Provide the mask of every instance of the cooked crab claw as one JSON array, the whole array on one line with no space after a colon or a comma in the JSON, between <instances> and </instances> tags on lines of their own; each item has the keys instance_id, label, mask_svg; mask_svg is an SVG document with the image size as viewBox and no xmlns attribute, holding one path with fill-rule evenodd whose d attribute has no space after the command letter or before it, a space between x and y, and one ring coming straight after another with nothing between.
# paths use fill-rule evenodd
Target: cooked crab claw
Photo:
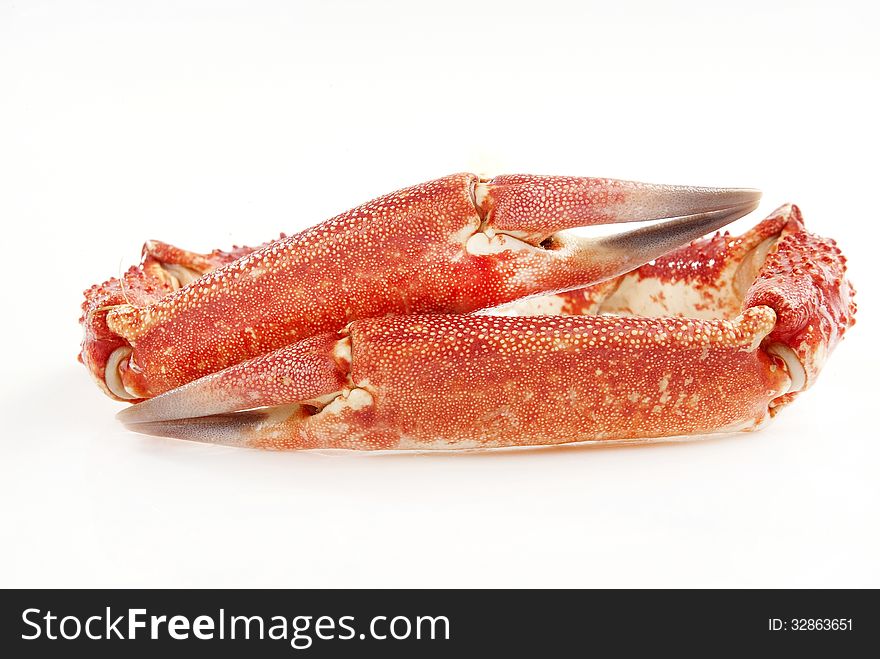
<instances>
[{"instance_id":1,"label":"cooked crab claw","mask_svg":"<svg viewBox=\"0 0 880 659\"><path fill-rule=\"evenodd\" d=\"M225 265L162 244L151 243L158 265L132 270L122 278L88 290L82 321L85 327L81 358L105 392L119 400L143 400L316 334L337 331L351 321L391 314L432 313L464 313L500 305L525 297L586 286L621 274L744 215L757 205L760 194L755 190L653 185L607 179L542 176L503 176L485 180L471 174L457 174L388 194L300 233L274 241ZM564 230L579 226L657 220L655 225L597 238L577 237Z\"/></svg>"},{"instance_id":2,"label":"cooked crab claw","mask_svg":"<svg viewBox=\"0 0 880 659\"><path fill-rule=\"evenodd\" d=\"M313 408L322 407L346 387L351 363L350 340L347 335L332 333L308 338L273 352L233 366L127 408L117 414L117 418L127 425L183 419L265 407L286 406L292 403Z\"/></svg>"},{"instance_id":3,"label":"cooked crab claw","mask_svg":"<svg viewBox=\"0 0 880 659\"><path fill-rule=\"evenodd\" d=\"M747 214L757 207L762 193L751 189L711 188L646 184L608 179L514 175L498 177L475 185L475 202L483 220L480 230L469 237L465 247L469 254L493 256L508 255L507 262L513 268L507 272L505 298L512 299L581 287L620 275L710 232L714 231ZM648 221L657 223L635 229L592 238L576 236L564 230L587 226ZM499 306L494 301L479 308Z\"/></svg>"},{"instance_id":4,"label":"cooked crab claw","mask_svg":"<svg viewBox=\"0 0 880 659\"><path fill-rule=\"evenodd\" d=\"M219 444L276 449L454 449L544 445L574 442L640 441L756 429L813 383L825 359L853 323L855 310L843 255L832 241L806 232L797 207L785 205L744 236L704 238L606 284L517 303L526 314L536 305L557 305L553 316L501 316L469 314L398 315L354 321L342 330L314 336L207 376L126 409L117 418L136 432Z\"/></svg>"}]
</instances>

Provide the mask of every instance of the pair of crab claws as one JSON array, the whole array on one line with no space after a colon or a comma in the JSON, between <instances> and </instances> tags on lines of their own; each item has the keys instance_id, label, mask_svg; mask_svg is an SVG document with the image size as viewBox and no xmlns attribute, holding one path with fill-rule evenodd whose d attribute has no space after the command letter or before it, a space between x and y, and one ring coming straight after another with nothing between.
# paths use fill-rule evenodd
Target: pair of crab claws
<instances>
[{"instance_id":1,"label":"pair of crab claws","mask_svg":"<svg viewBox=\"0 0 880 659\"><path fill-rule=\"evenodd\" d=\"M558 206L560 218L548 220L548 213L552 216L554 207L531 198L532 205L519 203L524 190L517 190L518 177L501 177L488 181L479 180L471 193L491 231L479 235L484 245L466 245L471 254L493 255L510 249L510 241L538 248L558 231L578 226L632 222L662 221L635 229L595 238L566 237L580 278L575 287L585 286L620 275L743 217L758 206L760 192L751 189L705 188L637 184L605 179L578 179L582 181L594 181L598 191L613 184L616 192L625 191L623 196L600 195L585 199L580 208ZM136 404L116 416L128 428L143 433L194 439L199 433L193 426L210 424L208 417L215 417L218 427L236 432L238 427L258 424L275 408L311 398L306 392L313 382L296 383L281 396L259 391L259 384L247 373L246 364L238 364L187 383ZM532 221L528 216L528 208L544 208L543 216ZM535 177L530 177L525 193L535 196ZM516 214L519 207L527 208L525 214ZM537 195L547 193L538 186ZM495 246L486 249L492 239ZM254 365L265 369L266 363Z\"/></svg>"}]
</instances>

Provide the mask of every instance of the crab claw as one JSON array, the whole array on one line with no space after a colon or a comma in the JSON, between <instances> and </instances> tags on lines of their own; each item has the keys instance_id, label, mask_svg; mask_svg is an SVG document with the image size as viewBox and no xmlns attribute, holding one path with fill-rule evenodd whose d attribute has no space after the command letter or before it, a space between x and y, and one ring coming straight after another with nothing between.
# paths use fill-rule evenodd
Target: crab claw
<instances>
[{"instance_id":1,"label":"crab claw","mask_svg":"<svg viewBox=\"0 0 880 659\"><path fill-rule=\"evenodd\" d=\"M532 175L503 175L475 183L474 200L488 224L498 232L512 235L533 244L538 244L555 232L575 227L617 223L657 220L731 210L741 206L755 206L762 194L754 189L649 184L615 179Z\"/></svg>"},{"instance_id":2,"label":"crab claw","mask_svg":"<svg viewBox=\"0 0 880 659\"><path fill-rule=\"evenodd\" d=\"M749 213L757 207L761 194L758 190L646 184L609 179L519 175L511 175L478 182L473 195L484 224L467 240L466 249L471 255L494 255L498 262L496 268L507 266L505 299L512 300L536 294L581 288L584 282L595 283L621 275L701 236L716 230ZM607 224L660 221L655 224L615 234L590 239L571 235L566 229ZM497 302L481 308L498 306Z\"/></svg>"},{"instance_id":3,"label":"crab claw","mask_svg":"<svg viewBox=\"0 0 880 659\"><path fill-rule=\"evenodd\" d=\"M389 194L298 234L280 239L200 277L188 277L195 268L165 270L173 281L189 283L156 299L117 305L86 319L106 330L105 345L113 345L114 351L85 362L107 390L120 399L146 399L307 337L337 331L351 321L390 314L431 313L464 313L496 306L525 297L584 286L619 275L701 235L716 230L755 208L760 195L754 190L649 185L615 180L564 177L504 176L485 181L472 174L457 174ZM570 235L563 230L570 227L662 219L667 221L615 235L589 239ZM87 335L82 354L94 354Z\"/></svg>"},{"instance_id":4,"label":"crab claw","mask_svg":"<svg viewBox=\"0 0 880 659\"><path fill-rule=\"evenodd\" d=\"M738 320L719 322L597 316L516 318L467 315L393 316L355 321L344 335L324 335L235 366L128 408L117 416L129 429L142 433L205 442L257 448L290 449L335 448L367 450L488 448L618 439L642 439L752 428L765 418L770 400L788 387L788 375L756 347L773 327L775 313L763 307L746 311ZM333 354L346 355L351 350L350 361L333 359ZM699 377L702 370L718 377Z\"/></svg>"},{"instance_id":5,"label":"crab claw","mask_svg":"<svg viewBox=\"0 0 880 659\"><path fill-rule=\"evenodd\" d=\"M321 446L321 432L309 446L307 429L311 420L335 419L345 411L372 403L370 396L363 388L354 386L351 377L351 338L346 332L318 335L197 380L132 406L117 414L117 418L127 427L141 433L222 444L246 446L264 435L274 435L271 425L303 427L304 448Z\"/></svg>"},{"instance_id":6,"label":"crab claw","mask_svg":"<svg viewBox=\"0 0 880 659\"><path fill-rule=\"evenodd\" d=\"M345 334L332 333L315 336L254 359L238 364L122 410L116 417L126 425L167 421L235 412L256 408L286 406L295 403L308 407L322 407L346 387L351 359L350 338Z\"/></svg>"}]
</instances>

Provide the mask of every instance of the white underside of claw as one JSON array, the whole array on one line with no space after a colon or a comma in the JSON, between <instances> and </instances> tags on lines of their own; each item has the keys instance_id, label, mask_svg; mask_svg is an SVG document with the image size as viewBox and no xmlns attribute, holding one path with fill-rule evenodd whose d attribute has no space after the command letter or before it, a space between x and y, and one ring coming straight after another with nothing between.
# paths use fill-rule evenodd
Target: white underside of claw
<instances>
[{"instance_id":1,"label":"white underside of claw","mask_svg":"<svg viewBox=\"0 0 880 659\"><path fill-rule=\"evenodd\" d=\"M740 299L744 298L748 290L756 280L764 263L770 251L779 240L779 236L775 235L764 240L746 254L733 276L733 288Z\"/></svg>"},{"instance_id":2,"label":"white underside of claw","mask_svg":"<svg viewBox=\"0 0 880 659\"><path fill-rule=\"evenodd\" d=\"M606 313L653 317L680 316L699 319L733 318L739 311L740 301L732 298L726 291L714 290L708 295L701 289L684 280L666 282L656 278L643 278L636 274L623 277L615 291L600 304L599 313Z\"/></svg>"},{"instance_id":3,"label":"white underside of claw","mask_svg":"<svg viewBox=\"0 0 880 659\"><path fill-rule=\"evenodd\" d=\"M807 377L805 369L792 349L780 343L774 343L767 347L767 352L778 357L783 360L788 371L791 382L788 391L782 393L795 393L803 390L807 382Z\"/></svg>"},{"instance_id":4,"label":"white underside of claw","mask_svg":"<svg viewBox=\"0 0 880 659\"><path fill-rule=\"evenodd\" d=\"M525 299L498 307L477 311L474 315L508 316L541 315L560 315L564 313L566 301L563 297L556 295L545 295Z\"/></svg>"},{"instance_id":5,"label":"white underside of claw","mask_svg":"<svg viewBox=\"0 0 880 659\"><path fill-rule=\"evenodd\" d=\"M354 388L347 392L336 396L332 402L322 409L320 413L325 415L334 414L339 414L346 410L355 411L363 409L372 405L374 401L373 397L369 392L362 388Z\"/></svg>"},{"instance_id":6,"label":"white underside of claw","mask_svg":"<svg viewBox=\"0 0 880 659\"><path fill-rule=\"evenodd\" d=\"M332 351L333 358L339 363L348 365L349 369L352 361L351 336L346 336L336 342Z\"/></svg>"},{"instance_id":7,"label":"white underside of claw","mask_svg":"<svg viewBox=\"0 0 880 659\"><path fill-rule=\"evenodd\" d=\"M179 264L167 263L159 263L158 273L161 278L175 290L186 286L202 276L199 272L191 269Z\"/></svg>"},{"instance_id":8,"label":"white underside of claw","mask_svg":"<svg viewBox=\"0 0 880 659\"><path fill-rule=\"evenodd\" d=\"M112 352L105 366L105 384L112 393L122 399L131 400L139 397L130 393L125 387L119 372L119 367L122 362L129 357L132 351L131 347L127 346L122 346Z\"/></svg>"},{"instance_id":9,"label":"white underside of claw","mask_svg":"<svg viewBox=\"0 0 880 659\"><path fill-rule=\"evenodd\" d=\"M482 208L488 195L491 185L488 181L477 181L472 188L472 196L473 202L476 208Z\"/></svg>"}]
</instances>

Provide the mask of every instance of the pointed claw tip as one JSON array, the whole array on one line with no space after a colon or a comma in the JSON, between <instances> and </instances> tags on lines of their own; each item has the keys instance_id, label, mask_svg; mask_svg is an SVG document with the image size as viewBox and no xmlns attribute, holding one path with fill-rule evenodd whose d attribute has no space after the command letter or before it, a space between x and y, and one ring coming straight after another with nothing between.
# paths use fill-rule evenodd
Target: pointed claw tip
<instances>
[{"instance_id":1,"label":"pointed claw tip","mask_svg":"<svg viewBox=\"0 0 880 659\"><path fill-rule=\"evenodd\" d=\"M115 416L117 420L127 427L138 424L151 422L161 420L154 412L155 404L151 402L157 399L151 398L132 405L118 412Z\"/></svg>"},{"instance_id":2,"label":"pointed claw tip","mask_svg":"<svg viewBox=\"0 0 880 659\"><path fill-rule=\"evenodd\" d=\"M205 417L177 419L162 421L151 421L134 423L122 422L126 429L139 434L226 446L249 447L256 427L266 419L266 415L258 412L241 412L243 413L213 415Z\"/></svg>"},{"instance_id":3,"label":"pointed claw tip","mask_svg":"<svg viewBox=\"0 0 880 659\"><path fill-rule=\"evenodd\" d=\"M740 193L742 197L744 203L749 202L753 202L756 204L760 201L763 195L761 190L749 188L744 188L746 189L742 189Z\"/></svg>"}]
</instances>

